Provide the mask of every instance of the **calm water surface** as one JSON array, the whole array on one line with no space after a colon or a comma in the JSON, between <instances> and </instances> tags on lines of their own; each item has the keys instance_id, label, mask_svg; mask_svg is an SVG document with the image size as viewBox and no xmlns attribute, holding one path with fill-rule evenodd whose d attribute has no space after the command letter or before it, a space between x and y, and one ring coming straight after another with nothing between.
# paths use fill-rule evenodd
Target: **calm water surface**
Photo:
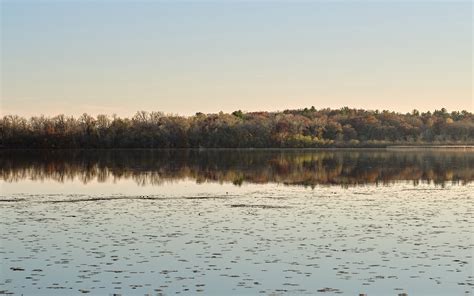
<instances>
[{"instance_id":1,"label":"calm water surface","mask_svg":"<svg viewBox=\"0 0 474 296\"><path fill-rule=\"evenodd\" d=\"M396 295L404 292L410 295L471 295L474 291L473 240L474 152L371 151L190 151L124 150L120 151L0 151L0 227L1 245L0 294L31 295L112 295L176 294L229 295L343 294Z\"/></svg>"}]
</instances>

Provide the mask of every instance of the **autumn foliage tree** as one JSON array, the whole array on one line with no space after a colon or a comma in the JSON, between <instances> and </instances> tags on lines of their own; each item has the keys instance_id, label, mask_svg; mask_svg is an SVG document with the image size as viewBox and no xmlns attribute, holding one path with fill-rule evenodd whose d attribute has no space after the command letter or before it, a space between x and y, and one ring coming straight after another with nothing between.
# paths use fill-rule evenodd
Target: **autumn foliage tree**
<instances>
[{"instance_id":1,"label":"autumn foliage tree","mask_svg":"<svg viewBox=\"0 0 474 296\"><path fill-rule=\"evenodd\" d=\"M474 115L466 111L454 111L450 113L444 108L430 112L420 112L416 110L405 114L387 111L374 111L346 108L317 110L312 107L295 110L286 110L282 112L244 112L240 110L229 113L206 114L202 113L187 117L165 114L161 112L138 111L132 118L123 118L116 116L99 115L94 117L85 113L77 118L63 115L51 117L37 116L28 119L13 115L7 115L0 119L0 147L5 148L306 148L329 147L382 147L395 144L474 144Z\"/></svg>"}]
</instances>

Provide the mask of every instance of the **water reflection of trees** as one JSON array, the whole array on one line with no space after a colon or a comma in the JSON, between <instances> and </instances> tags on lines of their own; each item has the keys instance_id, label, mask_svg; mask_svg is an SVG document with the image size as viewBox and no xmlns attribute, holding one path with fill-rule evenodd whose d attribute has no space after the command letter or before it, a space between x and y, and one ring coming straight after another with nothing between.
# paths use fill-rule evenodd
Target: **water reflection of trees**
<instances>
[{"instance_id":1,"label":"water reflection of trees","mask_svg":"<svg viewBox=\"0 0 474 296\"><path fill-rule=\"evenodd\" d=\"M85 184L92 181L109 182L124 179L132 179L140 185L159 185L164 182L191 179L199 183L208 182L231 182L237 185L244 183L276 183L311 186L320 185L336 185L349 186L361 184L387 184L399 181L412 180L416 185L420 182L428 182L443 185L447 182L466 184L474 179L474 152L394 152L381 150L369 151L259 151L237 150L220 151L206 150L108 150L38 151L0 151L0 177L7 182L14 182L25 179L40 180L52 180L63 182L78 179Z\"/></svg>"}]
</instances>

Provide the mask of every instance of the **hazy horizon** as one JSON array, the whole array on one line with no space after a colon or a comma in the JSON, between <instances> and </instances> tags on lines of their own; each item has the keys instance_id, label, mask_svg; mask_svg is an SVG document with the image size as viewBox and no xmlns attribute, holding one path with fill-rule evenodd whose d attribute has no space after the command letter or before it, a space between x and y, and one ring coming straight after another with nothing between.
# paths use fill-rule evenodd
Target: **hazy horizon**
<instances>
[{"instance_id":1,"label":"hazy horizon","mask_svg":"<svg viewBox=\"0 0 474 296\"><path fill-rule=\"evenodd\" d=\"M452 3L442 2L374 2L352 1L331 3L322 1L293 3L279 2L138 2L41 2L1 1L1 115L16 114L23 116L64 114L77 116L83 113L131 116L138 110L157 111L182 115L192 115L198 112L208 113L229 112L240 109L247 111L274 111L314 106L318 109L347 107L374 110L389 110L405 113L415 109L423 111L445 108L450 111L473 110L472 89L472 5L470 1Z\"/></svg>"},{"instance_id":2,"label":"hazy horizon","mask_svg":"<svg viewBox=\"0 0 474 296\"><path fill-rule=\"evenodd\" d=\"M95 117L99 115L105 115L111 117L116 116L123 118L131 118L138 113L143 111L148 113L157 112L162 112L166 116L173 116L192 117L199 113L210 114L218 114L222 112L226 114L231 114L235 111L241 111L244 113L257 113L261 112L276 113L281 113L287 110L302 110L305 108L310 108L314 106L302 106L293 108L277 110L245 110L237 108L237 109L229 111L203 112L198 110L195 112L188 113L172 112L168 112L161 110L134 110L124 114L100 112L94 113L82 112L78 110L74 113L67 113L63 112L53 114L33 113L29 115L25 115L14 113L8 113L2 112L1 116L16 115L27 118L42 116L50 118L60 115L63 115L68 117L72 116L76 118L80 117L85 113L91 116ZM338 110L347 107L350 109L364 110L370 112L377 110L381 112L385 110L399 114L412 113L413 110L417 110L421 113L430 112L432 113L445 107L442 106L427 110L420 110L415 108L407 111L401 111L386 109L368 109L346 106L340 106L342 107L334 108L326 107L316 108L316 110L321 110L325 109ZM450 110L445 108L448 113L466 111L471 112L465 109L459 110Z\"/></svg>"}]
</instances>

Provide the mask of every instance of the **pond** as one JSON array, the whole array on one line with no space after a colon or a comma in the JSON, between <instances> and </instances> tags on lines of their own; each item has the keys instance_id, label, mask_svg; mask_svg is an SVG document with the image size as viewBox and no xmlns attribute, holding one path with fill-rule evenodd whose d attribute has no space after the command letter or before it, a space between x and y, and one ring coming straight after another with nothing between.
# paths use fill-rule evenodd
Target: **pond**
<instances>
[{"instance_id":1,"label":"pond","mask_svg":"<svg viewBox=\"0 0 474 296\"><path fill-rule=\"evenodd\" d=\"M355 295L366 293L370 295L468 295L474 292L473 238L474 151L391 151L375 150L108 150L0 151L0 226L1 246L0 294L31 295L159 295L163 294L206 295L284 295L288 294Z\"/></svg>"}]
</instances>

